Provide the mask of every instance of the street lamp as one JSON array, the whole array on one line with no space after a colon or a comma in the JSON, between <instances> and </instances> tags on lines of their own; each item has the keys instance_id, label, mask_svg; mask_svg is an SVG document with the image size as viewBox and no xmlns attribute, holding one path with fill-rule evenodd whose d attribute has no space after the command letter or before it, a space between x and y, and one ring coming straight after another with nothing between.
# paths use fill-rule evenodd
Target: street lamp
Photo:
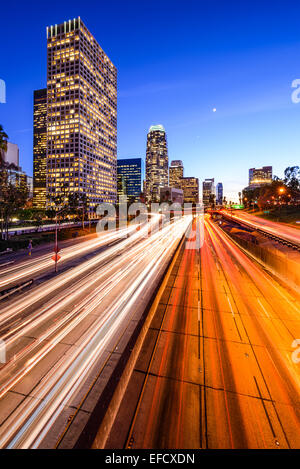
<instances>
[{"instance_id":1,"label":"street lamp","mask_svg":"<svg viewBox=\"0 0 300 469\"><path fill-rule=\"evenodd\" d=\"M281 217L281 197L284 192L285 192L285 188L284 187L280 187L278 191L279 193L279 217L278 222Z\"/></svg>"},{"instance_id":2,"label":"street lamp","mask_svg":"<svg viewBox=\"0 0 300 469\"><path fill-rule=\"evenodd\" d=\"M56 213L55 221L56 219L55 233L55 250L54 248L55 256L55 260L54 258L55 264L55 273L59 272L58 271L58 251L59 253L58 246L58 215L59 215L67 209L65 208L61 210L57 212Z\"/></svg>"}]
</instances>

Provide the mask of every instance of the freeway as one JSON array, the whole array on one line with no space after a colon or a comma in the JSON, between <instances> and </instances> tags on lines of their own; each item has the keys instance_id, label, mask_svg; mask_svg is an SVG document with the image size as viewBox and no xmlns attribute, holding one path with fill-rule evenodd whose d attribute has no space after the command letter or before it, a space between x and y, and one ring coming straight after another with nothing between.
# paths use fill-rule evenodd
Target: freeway
<instances>
[{"instance_id":1,"label":"freeway","mask_svg":"<svg viewBox=\"0 0 300 469\"><path fill-rule=\"evenodd\" d=\"M105 369L105 365L120 343L129 324L142 314L162 272L162 267L172 256L180 239L189 228L192 217L185 217L158 229L161 215L154 215L148 224L136 227L130 237L123 239L92 258L21 295L12 303L3 307L0 316L0 339L5 342L6 360L0 370L0 448L32 448L55 447L63 437L74 415L84 404L87 388L98 373Z\"/></svg>"},{"instance_id":2,"label":"freeway","mask_svg":"<svg viewBox=\"0 0 300 469\"><path fill-rule=\"evenodd\" d=\"M53 270L54 263L52 259L54 252L49 252L49 246L38 251L37 255L31 258L24 259L24 257L18 262L11 264L0 266L0 290L10 287L19 282L23 282L30 278L39 277L44 274ZM94 252L105 246L123 239L133 234L136 228L133 224L129 227L111 232L101 232L98 236L83 241L79 243L73 244L67 243L67 246L62 248L59 253L61 259L59 263L60 266L65 264L73 260Z\"/></svg>"},{"instance_id":3,"label":"freeway","mask_svg":"<svg viewBox=\"0 0 300 469\"><path fill-rule=\"evenodd\" d=\"M283 223L279 223L275 222L262 218L253 215L242 211L237 211L232 214L224 210L224 213L231 216L234 220L238 221L242 221L246 222L253 227L266 231L266 232L292 242L300 246L300 230L298 229ZM299 221L300 219L300 213L299 215Z\"/></svg>"},{"instance_id":4,"label":"freeway","mask_svg":"<svg viewBox=\"0 0 300 469\"><path fill-rule=\"evenodd\" d=\"M153 318L130 379L113 426L105 444L106 449L129 448L133 449L194 448L300 448L300 362L299 358L300 330L300 299L297 293L287 289L247 256L209 217L205 216L204 221L199 220L192 225L195 232L199 229L200 223L204 222L204 243L200 249L186 250L183 242L171 266L151 311ZM97 437L93 447L98 448L97 441L104 441Z\"/></svg>"}]
</instances>

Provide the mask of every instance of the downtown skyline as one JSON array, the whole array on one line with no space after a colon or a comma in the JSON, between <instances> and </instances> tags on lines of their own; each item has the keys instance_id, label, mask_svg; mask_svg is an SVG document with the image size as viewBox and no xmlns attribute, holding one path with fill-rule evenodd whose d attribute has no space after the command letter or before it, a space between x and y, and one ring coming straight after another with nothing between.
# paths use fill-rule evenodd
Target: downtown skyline
<instances>
[{"instance_id":1,"label":"downtown skyline","mask_svg":"<svg viewBox=\"0 0 300 469\"><path fill-rule=\"evenodd\" d=\"M170 9L170 2L163 2L162 11L171 15L163 36L143 34L141 24L147 13L150 21L156 10L141 6L132 17L136 2L132 2L126 10L119 2L118 11L135 31L126 35L123 43L119 35L126 31L117 14L118 35L112 35L107 24L104 28L92 14L97 7L95 2L90 2L88 7L82 7L76 2L65 2L60 10L24 12L24 22L17 20L14 38L6 46L8 67L0 72L0 78L5 80L7 87L7 103L0 105L0 116L12 143L19 144L21 165L28 174L32 176L32 122L33 90L46 86L46 26L80 15L119 70L118 107L118 158L129 158L133 155L145 159L147 130L151 124L160 123L166 128L170 160L184 160L186 176L196 176L201 182L208 177L223 181L226 199L237 200L238 194L247 184L249 168L272 165L275 175L281 177L286 166L296 164L299 160L300 138L298 134L300 106L291 102L292 81L300 76L300 71L297 67L296 52L300 47L296 21L278 6L270 12L254 3L253 10L247 20L247 28L243 30L241 20L246 9L236 6L235 16L229 22L230 8L227 12L220 4L214 11L200 3L189 2L190 7L181 20L179 8ZM29 59L17 44L25 30L31 53ZM26 30L26 17L30 14L34 14L34 27ZM185 35L180 43L176 34L176 27ZM12 58L24 72L17 74L16 66L12 66ZM103 14L109 16L110 8L102 4ZM233 35L237 27L240 34L238 42ZM191 11L198 15L199 27L193 17ZM227 35L221 44L220 39L226 28ZM2 34L6 34L10 12ZM159 31L160 17L153 31ZM255 29L254 37L250 35L251 26ZM206 17L206 28L200 30ZM279 22L282 27L273 32ZM133 42L139 36L140 45ZM193 27L189 30L188 17Z\"/></svg>"}]
</instances>

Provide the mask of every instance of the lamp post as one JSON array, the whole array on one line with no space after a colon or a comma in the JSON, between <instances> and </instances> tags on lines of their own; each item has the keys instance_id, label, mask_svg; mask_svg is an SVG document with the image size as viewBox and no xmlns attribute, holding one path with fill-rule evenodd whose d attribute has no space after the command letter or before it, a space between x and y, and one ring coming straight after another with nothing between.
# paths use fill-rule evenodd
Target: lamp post
<instances>
[{"instance_id":1,"label":"lamp post","mask_svg":"<svg viewBox=\"0 0 300 469\"><path fill-rule=\"evenodd\" d=\"M54 248L55 256L55 260L54 258L55 264L55 273L59 272L58 271L58 251L59 253L58 244L58 215L65 211L67 209L65 208L57 212L56 213L56 218L55 235L55 250Z\"/></svg>"},{"instance_id":2,"label":"lamp post","mask_svg":"<svg viewBox=\"0 0 300 469\"><path fill-rule=\"evenodd\" d=\"M278 222L281 218L281 199L283 193L284 195L285 189L284 187L280 187L278 193L279 191L279 215Z\"/></svg>"}]
</instances>

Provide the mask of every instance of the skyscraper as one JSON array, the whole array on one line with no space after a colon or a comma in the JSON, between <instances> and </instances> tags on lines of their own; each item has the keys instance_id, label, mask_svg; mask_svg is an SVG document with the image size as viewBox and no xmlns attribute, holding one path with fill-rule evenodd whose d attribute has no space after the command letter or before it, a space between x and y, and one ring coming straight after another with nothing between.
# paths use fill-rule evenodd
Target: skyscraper
<instances>
[{"instance_id":1,"label":"skyscraper","mask_svg":"<svg viewBox=\"0 0 300 469\"><path fill-rule=\"evenodd\" d=\"M47 156L47 195L49 200L56 195L60 195L66 201L69 193L85 194L88 200L90 213L94 211L99 203L104 202L116 203L117 197L117 69L110 60L81 20L78 18L47 28L48 52L48 78L47 83L48 105L47 113L48 121Z\"/></svg>"},{"instance_id":2,"label":"skyscraper","mask_svg":"<svg viewBox=\"0 0 300 469\"><path fill-rule=\"evenodd\" d=\"M184 198L184 203L193 203L198 204L199 202L199 182L198 178L192 177L185 177L181 179L182 183L182 186Z\"/></svg>"},{"instance_id":3,"label":"skyscraper","mask_svg":"<svg viewBox=\"0 0 300 469\"><path fill-rule=\"evenodd\" d=\"M33 135L34 139L33 146L33 205L35 208L44 209L46 206L46 177L47 155L47 89L43 89L34 91L34 124Z\"/></svg>"},{"instance_id":4,"label":"skyscraper","mask_svg":"<svg viewBox=\"0 0 300 469\"><path fill-rule=\"evenodd\" d=\"M22 187L28 186L29 192L29 198L32 198L33 194L32 187L32 178L25 173L20 166L20 153L18 145L7 141L7 150L3 154L5 168L7 172L7 176L8 180L13 186L17 187L24 186Z\"/></svg>"},{"instance_id":5,"label":"skyscraper","mask_svg":"<svg viewBox=\"0 0 300 469\"><path fill-rule=\"evenodd\" d=\"M222 205L223 203L223 185L222 183L218 183L216 187L216 202L218 205Z\"/></svg>"},{"instance_id":6,"label":"skyscraper","mask_svg":"<svg viewBox=\"0 0 300 469\"><path fill-rule=\"evenodd\" d=\"M118 198L122 195L127 195L128 199L131 198L138 202L142 189L142 184L144 176L144 161L140 158L133 158L129 159L118 159L117 164Z\"/></svg>"},{"instance_id":7,"label":"skyscraper","mask_svg":"<svg viewBox=\"0 0 300 469\"><path fill-rule=\"evenodd\" d=\"M203 183L203 205L206 206L210 206L212 202L212 199L215 195L215 191L214 178L210 179L205 179L205 181Z\"/></svg>"},{"instance_id":8,"label":"skyscraper","mask_svg":"<svg viewBox=\"0 0 300 469\"><path fill-rule=\"evenodd\" d=\"M173 162L172 160L169 170L169 186L172 187L180 189L182 188L182 181L181 181L184 176L184 169L183 164L181 160L174 160Z\"/></svg>"},{"instance_id":9,"label":"skyscraper","mask_svg":"<svg viewBox=\"0 0 300 469\"><path fill-rule=\"evenodd\" d=\"M146 167L146 196L148 201L159 201L160 197L160 188L168 185L169 178L168 153L166 134L164 127L161 125L151 126L147 138Z\"/></svg>"},{"instance_id":10,"label":"skyscraper","mask_svg":"<svg viewBox=\"0 0 300 469\"><path fill-rule=\"evenodd\" d=\"M7 165L11 165L15 167L15 168L19 168L19 159L20 161L19 153L19 149L18 145L10 142L7 142L7 150L8 151L4 152L4 160Z\"/></svg>"}]
</instances>

